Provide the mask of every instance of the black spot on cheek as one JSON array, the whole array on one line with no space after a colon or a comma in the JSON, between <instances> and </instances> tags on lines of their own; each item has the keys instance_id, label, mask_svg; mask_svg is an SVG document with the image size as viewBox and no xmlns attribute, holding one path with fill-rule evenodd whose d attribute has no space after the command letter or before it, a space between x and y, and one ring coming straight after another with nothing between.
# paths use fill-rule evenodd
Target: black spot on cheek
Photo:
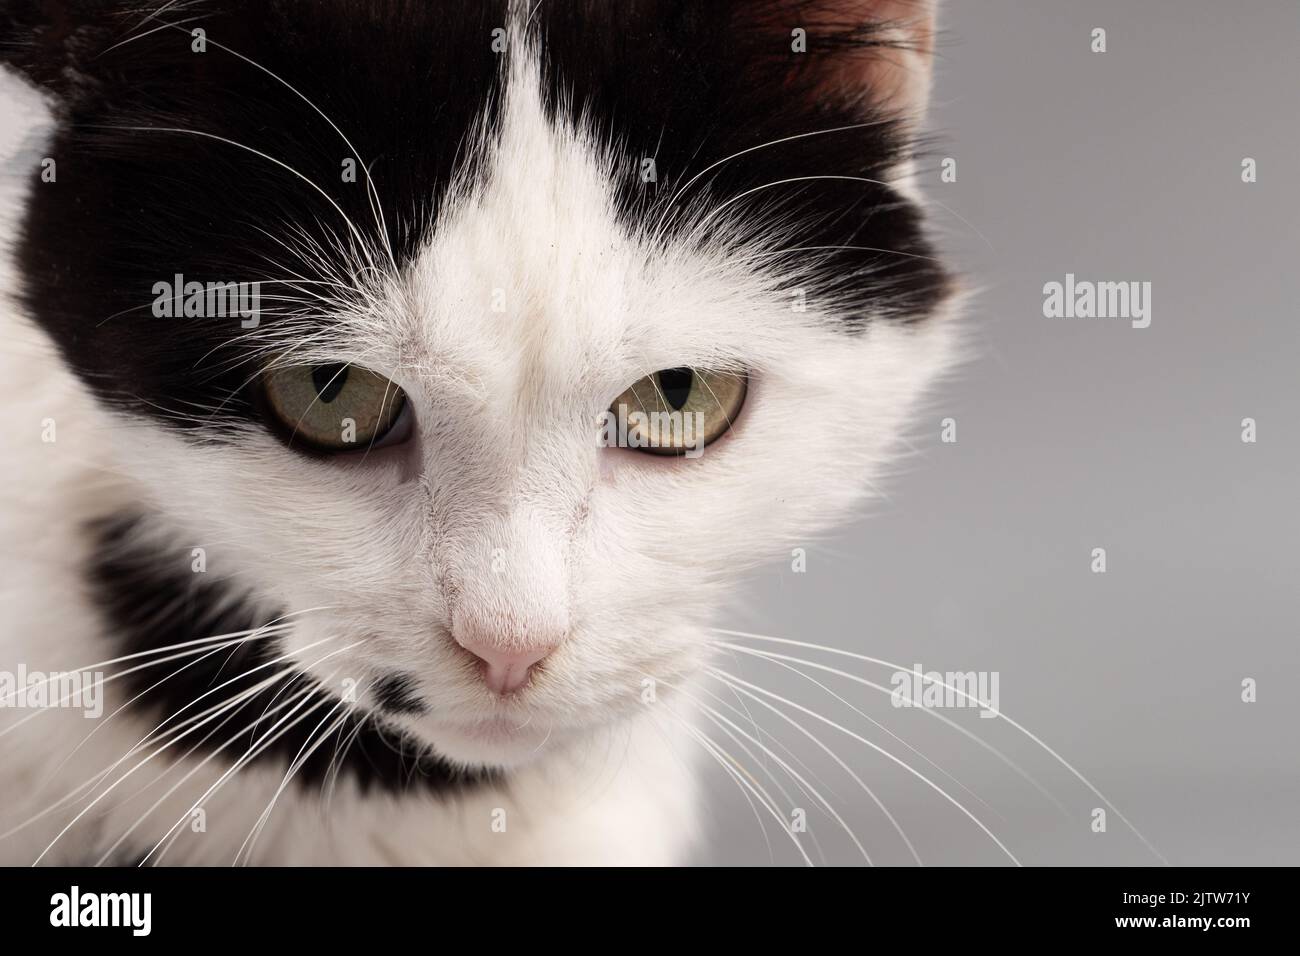
<instances>
[{"instance_id":1,"label":"black spot on cheek","mask_svg":"<svg viewBox=\"0 0 1300 956\"><path fill-rule=\"evenodd\" d=\"M390 674L378 680L374 689L374 695L378 706L389 713L400 714L421 714L427 712L427 707L418 695L416 679L410 675L402 674Z\"/></svg>"}]
</instances>

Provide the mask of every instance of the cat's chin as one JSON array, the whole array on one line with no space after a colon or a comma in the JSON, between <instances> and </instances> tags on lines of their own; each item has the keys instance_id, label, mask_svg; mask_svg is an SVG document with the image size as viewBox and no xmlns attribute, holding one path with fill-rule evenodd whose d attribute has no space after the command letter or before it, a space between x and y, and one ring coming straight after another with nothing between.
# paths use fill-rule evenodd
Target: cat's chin
<instances>
[{"instance_id":1,"label":"cat's chin","mask_svg":"<svg viewBox=\"0 0 1300 956\"><path fill-rule=\"evenodd\" d=\"M501 716L463 723L442 721L424 731L441 756L461 765L505 768L518 767L536 761L565 741L572 739L573 731L569 730L561 734L540 721L530 721L526 718Z\"/></svg>"}]
</instances>

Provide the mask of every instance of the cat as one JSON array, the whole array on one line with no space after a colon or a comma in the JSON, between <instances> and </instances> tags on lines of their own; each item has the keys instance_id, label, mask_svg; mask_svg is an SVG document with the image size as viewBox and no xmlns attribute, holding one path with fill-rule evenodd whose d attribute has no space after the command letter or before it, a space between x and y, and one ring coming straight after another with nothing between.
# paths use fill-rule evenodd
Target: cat
<instances>
[{"instance_id":1,"label":"cat","mask_svg":"<svg viewBox=\"0 0 1300 956\"><path fill-rule=\"evenodd\" d=\"M0 513L5 539L0 667L15 677L0 712L0 861L13 864L680 864L702 843L700 776L707 754L695 727L714 621L745 574L850 517L888 463L919 401L955 360L961 288L928 239L912 161L930 81L936 10L920 0L510 2L187 0L141 5L107 0L13 1L0 27L10 110L40 100L13 151L0 387L11 432ZM93 676L54 698L55 674ZM596 422L607 411L620 421L601 441Z\"/></svg>"}]
</instances>

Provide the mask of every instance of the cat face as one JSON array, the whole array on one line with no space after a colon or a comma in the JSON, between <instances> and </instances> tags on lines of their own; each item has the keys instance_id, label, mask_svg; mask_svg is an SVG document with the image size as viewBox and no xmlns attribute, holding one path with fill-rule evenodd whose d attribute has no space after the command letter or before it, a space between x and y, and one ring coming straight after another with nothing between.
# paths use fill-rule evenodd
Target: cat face
<instances>
[{"instance_id":1,"label":"cat face","mask_svg":"<svg viewBox=\"0 0 1300 956\"><path fill-rule=\"evenodd\" d=\"M278 651L348 705L379 712L453 762L510 767L639 711L649 685L667 701L707 656L702 627L748 567L786 558L863 498L923 389L948 362L947 279L922 236L918 212L895 183L905 167L908 124L899 113L917 94L867 41L891 36L850 27L908 4L864 4L808 24L807 53L790 49L795 22L781 5L682 14L675 4L637 4L617 12L574 4L527 19L507 9L387 3L372 8L214 5L195 23L90 22L59 71L33 53L17 64L61 96L58 188L35 193L21 252L28 307L111 416L121 466L143 487L150 519L207 553L207 572L290 626L277 639ZM687 455L607 445L600 416L633 385L651 407L697 413L708 442ZM259 311L233 315L185 314L188 281L257 283ZM75 57L138 36L85 64ZM206 26L206 49L195 48L194 24Z\"/></svg>"}]
</instances>

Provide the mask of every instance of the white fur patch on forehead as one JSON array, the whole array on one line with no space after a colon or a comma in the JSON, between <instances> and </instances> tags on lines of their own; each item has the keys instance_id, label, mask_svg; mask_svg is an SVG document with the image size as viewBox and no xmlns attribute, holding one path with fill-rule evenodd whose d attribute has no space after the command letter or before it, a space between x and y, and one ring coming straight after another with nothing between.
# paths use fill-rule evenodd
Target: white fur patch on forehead
<instances>
[{"instance_id":1,"label":"white fur patch on forehead","mask_svg":"<svg viewBox=\"0 0 1300 956\"><path fill-rule=\"evenodd\" d=\"M611 184L615 162L612 151L593 142L579 129L549 118L541 93L538 52L517 31L511 36L503 103L495 130L482 132L475 180L455 185L405 281L407 299L419 320L419 338L436 354L441 353L470 368L503 367L512 357L540 367L556 364L570 374L582 346L614 331L606 317L620 310L629 272L638 267L638 252L615 219Z\"/></svg>"},{"instance_id":2,"label":"white fur patch on forehead","mask_svg":"<svg viewBox=\"0 0 1300 956\"><path fill-rule=\"evenodd\" d=\"M402 364L439 377L474 402L497 396L535 402L544 390L567 401L575 386L613 396L635 378L660 368L752 369L786 360L794 340L809 348L843 348L845 333L835 299L827 297L800 310L791 309L786 261L775 249L785 235L779 224L762 240L737 212L714 222L706 242L695 229L660 229L655 214L633 226L619 216L617 190L623 178L637 178L637 158L622 152L619 144L599 139L569 108L548 106L543 93L541 55L535 42L516 29L510 34L502 104L496 123L477 130L472 176L453 185L412 266L404 272L395 307L403 316ZM708 208L695 208L690 215L708 217Z\"/></svg>"}]
</instances>

